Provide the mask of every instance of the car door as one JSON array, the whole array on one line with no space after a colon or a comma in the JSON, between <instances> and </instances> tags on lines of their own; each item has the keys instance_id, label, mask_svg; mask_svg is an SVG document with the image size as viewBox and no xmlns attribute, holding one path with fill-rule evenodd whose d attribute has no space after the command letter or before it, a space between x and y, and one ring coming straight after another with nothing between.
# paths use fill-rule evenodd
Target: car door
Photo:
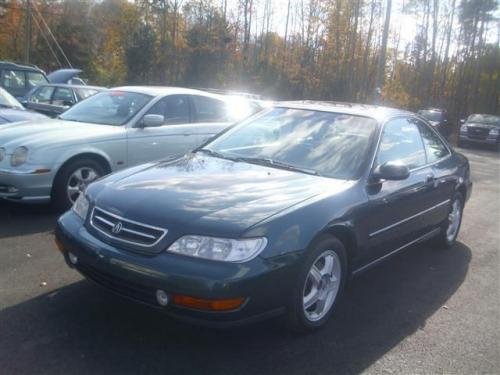
<instances>
[{"instance_id":1,"label":"car door","mask_svg":"<svg viewBox=\"0 0 500 375\"><path fill-rule=\"evenodd\" d=\"M52 110L51 102L52 98L55 88L52 86L41 86L32 93L32 94L28 99L27 108L47 115L51 115L53 111Z\"/></svg>"},{"instance_id":2,"label":"car door","mask_svg":"<svg viewBox=\"0 0 500 375\"><path fill-rule=\"evenodd\" d=\"M364 261L370 261L394 251L426 234L427 226L426 221L429 213L433 211L436 200L432 167L428 165L423 142L417 125L407 117L400 117L389 120L384 126L374 164L374 168L386 162L400 162L408 166L410 173L407 179L399 181L380 181L370 182L367 189L369 203L366 213L366 233L368 250L364 257Z\"/></svg>"},{"instance_id":3,"label":"car door","mask_svg":"<svg viewBox=\"0 0 500 375\"><path fill-rule=\"evenodd\" d=\"M75 95L72 88L68 87L56 87L55 91L52 97L51 104L52 116L56 116L62 113L68 109L76 103Z\"/></svg>"},{"instance_id":4,"label":"car door","mask_svg":"<svg viewBox=\"0 0 500 375\"><path fill-rule=\"evenodd\" d=\"M186 95L170 95L163 98L152 106L144 115L152 114L164 116L164 122L161 126L149 127L143 125L143 121L139 120L137 124L133 127L128 129L127 133L128 145L128 159L129 165L132 165L176 155L181 155L189 151L196 142L192 135L192 127L189 100Z\"/></svg>"},{"instance_id":5,"label":"car door","mask_svg":"<svg viewBox=\"0 0 500 375\"><path fill-rule=\"evenodd\" d=\"M436 131L417 118L409 120L414 122L418 127L422 137L428 162L432 169L433 180L435 192L433 199L432 206L438 207L429 212L426 218L427 229L437 225L446 219L450 206L444 203L450 201L453 196L456 187L459 183L456 176L456 166L451 157L451 152Z\"/></svg>"}]
</instances>

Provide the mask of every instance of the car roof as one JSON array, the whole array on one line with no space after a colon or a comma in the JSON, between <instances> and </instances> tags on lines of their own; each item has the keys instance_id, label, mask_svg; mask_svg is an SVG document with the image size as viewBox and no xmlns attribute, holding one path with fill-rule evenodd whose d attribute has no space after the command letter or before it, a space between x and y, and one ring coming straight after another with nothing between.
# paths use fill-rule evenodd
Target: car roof
<instances>
[{"instance_id":1,"label":"car roof","mask_svg":"<svg viewBox=\"0 0 500 375\"><path fill-rule=\"evenodd\" d=\"M38 87L47 87L45 86L52 87L60 87L75 88L88 89L101 90L105 90L108 88L99 86L83 85L63 84L54 83L54 84L48 83L50 84L42 84L35 86Z\"/></svg>"},{"instance_id":2,"label":"car roof","mask_svg":"<svg viewBox=\"0 0 500 375\"><path fill-rule=\"evenodd\" d=\"M183 88L179 87L157 86L122 86L109 89L112 90L117 90L138 93L155 96L161 96L175 94L196 95L200 95L224 100L224 96L203 91L194 89Z\"/></svg>"},{"instance_id":3,"label":"car roof","mask_svg":"<svg viewBox=\"0 0 500 375\"><path fill-rule=\"evenodd\" d=\"M46 73L35 65L27 64L23 64L15 62L5 61L0 60L0 68L13 68L13 69L29 71L38 72L44 74Z\"/></svg>"},{"instance_id":4,"label":"car roof","mask_svg":"<svg viewBox=\"0 0 500 375\"><path fill-rule=\"evenodd\" d=\"M322 101L303 100L305 101L292 101L276 102L273 107L281 107L310 110L346 114L373 118L379 121L383 121L389 118L404 115L408 116L409 115L415 116L414 113L404 110L383 106L344 102Z\"/></svg>"}]
</instances>

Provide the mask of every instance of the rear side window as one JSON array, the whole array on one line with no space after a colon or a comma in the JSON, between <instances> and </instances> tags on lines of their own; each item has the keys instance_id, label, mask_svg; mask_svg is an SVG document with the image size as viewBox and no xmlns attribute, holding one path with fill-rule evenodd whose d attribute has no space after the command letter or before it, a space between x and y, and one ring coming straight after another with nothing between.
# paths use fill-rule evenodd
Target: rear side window
<instances>
[{"instance_id":1,"label":"rear side window","mask_svg":"<svg viewBox=\"0 0 500 375\"><path fill-rule=\"evenodd\" d=\"M4 70L2 80L2 85L7 88L14 89L24 89L26 84L24 71L10 70Z\"/></svg>"},{"instance_id":2,"label":"rear side window","mask_svg":"<svg viewBox=\"0 0 500 375\"><path fill-rule=\"evenodd\" d=\"M409 122L407 118L398 118L389 121L385 124L379 148L377 159L378 166L387 162L400 162L405 164L409 169L413 169L422 166L426 164L426 157L422 141L418 127L413 123Z\"/></svg>"},{"instance_id":3,"label":"rear side window","mask_svg":"<svg viewBox=\"0 0 500 375\"><path fill-rule=\"evenodd\" d=\"M52 94L54 90L54 87L50 86L44 86L46 87L41 87L35 91L35 93L31 96L30 101L30 102L43 104L49 104L51 100Z\"/></svg>"},{"instance_id":4,"label":"rear side window","mask_svg":"<svg viewBox=\"0 0 500 375\"><path fill-rule=\"evenodd\" d=\"M55 92L52 103L53 105L60 106L72 105L75 102L72 89L65 87L58 87Z\"/></svg>"},{"instance_id":5,"label":"rear side window","mask_svg":"<svg viewBox=\"0 0 500 375\"><path fill-rule=\"evenodd\" d=\"M449 152L444 144L441 140L427 125L422 122L415 119L410 121L416 123L420 131L424 145L427 156L427 161L430 163L434 162L448 155Z\"/></svg>"},{"instance_id":6,"label":"rear side window","mask_svg":"<svg viewBox=\"0 0 500 375\"><path fill-rule=\"evenodd\" d=\"M44 76L44 75L38 72L27 72L28 87L31 89L32 88L39 85L48 83L47 79Z\"/></svg>"},{"instance_id":7,"label":"rear side window","mask_svg":"<svg viewBox=\"0 0 500 375\"><path fill-rule=\"evenodd\" d=\"M207 97L199 96L192 96L193 103L195 111L195 116L196 122L222 122L227 121L227 114L226 107L225 103L219 100Z\"/></svg>"}]
</instances>

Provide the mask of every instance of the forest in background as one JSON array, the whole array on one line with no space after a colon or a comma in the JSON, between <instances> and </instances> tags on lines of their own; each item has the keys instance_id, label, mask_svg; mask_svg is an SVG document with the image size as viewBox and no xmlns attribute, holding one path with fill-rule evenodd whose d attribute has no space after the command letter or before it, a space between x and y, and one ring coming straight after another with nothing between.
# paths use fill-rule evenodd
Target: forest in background
<instances>
[{"instance_id":1,"label":"forest in background","mask_svg":"<svg viewBox=\"0 0 500 375\"><path fill-rule=\"evenodd\" d=\"M316 99L370 103L375 101L412 110L428 106L445 107L457 118L475 112L499 114L500 69L498 4L496 0L311 0L96 0L31 0L31 22L28 21L27 0L0 0L0 60L25 61L29 27L31 31L29 61L47 71L70 66L80 68L90 83L109 86L125 84L150 84L244 90L275 99ZM408 18L413 21L415 31L409 39L406 31ZM390 25L384 39L385 21Z\"/></svg>"}]
</instances>

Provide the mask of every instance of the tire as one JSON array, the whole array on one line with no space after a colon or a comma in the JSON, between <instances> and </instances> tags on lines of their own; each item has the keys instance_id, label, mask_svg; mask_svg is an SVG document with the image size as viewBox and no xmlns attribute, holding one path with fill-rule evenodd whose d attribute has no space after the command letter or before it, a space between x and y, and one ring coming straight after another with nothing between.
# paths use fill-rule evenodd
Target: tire
<instances>
[{"instance_id":1,"label":"tire","mask_svg":"<svg viewBox=\"0 0 500 375\"><path fill-rule=\"evenodd\" d=\"M70 162L62 167L56 176L52 191L52 201L58 210L68 210L79 195L76 191L72 194L69 193L69 187L83 189L90 183L96 179L107 174L106 169L102 164L95 160L90 158L81 158ZM81 171L82 179L81 184L75 176L79 171ZM92 176L89 171L93 171Z\"/></svg>"},{"instance_id":2,"label":"tire","mask_svg":"<svg viewBox=\"0 0 500 375\"><path fill-rule=\"evenodd\" d=\"M332 236L321 236L311 247L303 262L290 297L290 301L287 313L287 319L289 328L298 333L307 333L318 329L325 325L332 314L343 291L347 277L347 261L345 248L341 241ZM324 268L333 259L333 263L331 275L337 274L337 278L336 282L327 276L328 274L323 275L320 282L317 282L318 278L312 277L311 272L319 276L321 275L312 271L314 264L321 272L326 272ZM314 287L318 293L321 289L321 295L325 297L325 301L318 300L307 308L305 307L306 301L309 305L314 298L306 298L314 295ZM320 314L322 304L324 307ZM340 277L338 274L340 270Z\"/></svg>"},{"instance_id":3,"label":"tire","mask_svg":"<svg viewBox=\"0 0 500 375\"><path fill-rule=\"evenodd\" d=\"M455 244L461 225L463 214L464 202L464 198L460 192L456 192L453 198L450 206L450 210L448 216L441 225L441 230L439 234L436 238L436 244L445 248L450 248ZM457 204L458 214L458 222L452 223L452 219L451 215L454 215L455 204ZM451 225L456 225L456 228L453 230L449 229Z\"/></svg>"}]
</instances>

